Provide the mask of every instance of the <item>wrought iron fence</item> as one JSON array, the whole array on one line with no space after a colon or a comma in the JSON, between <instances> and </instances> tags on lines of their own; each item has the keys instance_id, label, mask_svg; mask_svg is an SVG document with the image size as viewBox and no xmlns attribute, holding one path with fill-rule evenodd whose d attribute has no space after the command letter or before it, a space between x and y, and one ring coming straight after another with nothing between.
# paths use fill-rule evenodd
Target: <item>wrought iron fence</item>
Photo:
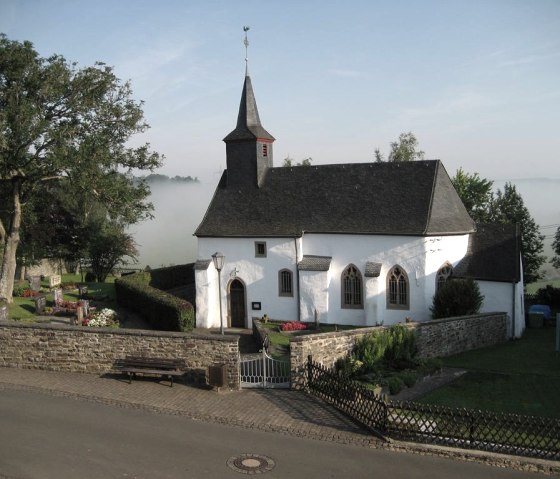
<instances>
[{"instance_id":1,"label":"wrought iron fence","mask_svg":"<svg viewBox=\"0 0 560 479\"><path fill-rule=\"evenodd\" d=\"M378 434L404 440L488 451L555 460L560 459L560 419L494 413L483 411L452 408L386 399L356 382L340 376L337 372L314 362L309 356L307 366L307 381L309 390L315 395L325 400Z\"/></svg>"}]
</instances>

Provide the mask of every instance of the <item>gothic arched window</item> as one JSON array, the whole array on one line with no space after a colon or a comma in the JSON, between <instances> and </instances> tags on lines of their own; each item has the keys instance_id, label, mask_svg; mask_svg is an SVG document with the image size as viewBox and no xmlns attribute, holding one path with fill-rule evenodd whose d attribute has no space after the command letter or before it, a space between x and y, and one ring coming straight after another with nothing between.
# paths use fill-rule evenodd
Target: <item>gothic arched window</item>
<instances>
[{"instance_id":1,"label":"gothic arched window","mask_svg":"<svg viewBox=\"0 0 560 479\"><path fill-rule=\"evenodd\" d=\"M342 308L348 308L359 309L363 308L362 277L360 271L355 266L351 264L343 271L341 278L342 294Z\"/></svg>"},{"instance_id":2,"label":"gothic arched window","mask_svg":"<svg viewBox=\"0 0 560 479\"><path fill-rule=\"evenodd\" d=\"M400 266L396 265L388 272L387 279L387 309L409 309L409 282L405 271Z\"/></svg>"}]
</instances>

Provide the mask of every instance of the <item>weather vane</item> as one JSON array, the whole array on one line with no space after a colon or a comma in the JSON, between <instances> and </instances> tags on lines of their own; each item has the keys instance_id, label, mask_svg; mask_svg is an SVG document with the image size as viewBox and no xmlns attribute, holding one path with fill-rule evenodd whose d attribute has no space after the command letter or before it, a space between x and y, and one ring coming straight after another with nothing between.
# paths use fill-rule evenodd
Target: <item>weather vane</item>
<instances>
[{"instance_id":1,"label":"weather vane","mask_svg":"<svg viewBox=\"0 0 560 479\"><path fill-rule=\"evenodd\" d=\"M243 29L245 33L244 43L246 51L246 55L245 59L246 63L246 73L248 70L248 50L249 42L247 36L247 31L249 31L250 27L248 26L244 26Z\"/></svg>"}]
</instances>

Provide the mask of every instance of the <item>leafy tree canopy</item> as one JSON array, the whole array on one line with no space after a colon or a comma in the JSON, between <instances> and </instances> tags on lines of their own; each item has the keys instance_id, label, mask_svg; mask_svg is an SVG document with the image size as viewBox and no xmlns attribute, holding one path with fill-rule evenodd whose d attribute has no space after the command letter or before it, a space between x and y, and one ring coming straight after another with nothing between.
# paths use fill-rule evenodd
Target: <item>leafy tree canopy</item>
<instances>
[{"instance_id":1,"label":"leafy tree canopy","mask_svg":"<svg viewBox=\"0 0 560 479\"><path fill-rule=\"evenodd\" d=\"M284 159L282 167L304 166L311 166L312 161L313 161L311 157L306 158L301 161L296 163L295 160L288 156Z\"/></svg>"},{"instance_id":2,"label":"leafy tree canopy","mask_svg":"<svg viewBox=\"0 0 560 479\"><path fill-rule=\"evenodd\" d=\"M529 211L525 206L521 196L517 191L515 185L506 182L503 192L498 190L491 204L491 220L500 223L514 223L519 225L521 232L521 247L523 260L524 280L526 284L534 282L541 278L540 268L547 258L542 254L544 247L544 236L539 232L539 228Z\"/></svg>"},{"instance_id":3,"label":"leafy tree canopy","mask_svg":"<svg viewBox=\"0 0 560 479\"><path fill-rule=\"evenodd\" d=\"M83 192L84 204L83 212L87 216L88 206L96 203L104 205L109 218L122 224L132 224L150 216L151 206L146 200L149 190L145 181L135 182L132 176L133 170L152 170L160 166L162 158L147 145L129 147L129 141L134 135L144 133L148 126L143 117L142 104L133 99L130 84L119 80L114 74L112 68L100 63L81 69L57 55L41 59L30 42L10 41L3 33L0 37L0 188L7 199L7 205L0 216L0 240L2 255L0 274L0 297L11 301L17 251L20 240L20 230L26 220L23 213L27 204L35 200L45 191L43 186L54 182L71 191Z\"/></svg>"},{"instance_id":4,"label":"leafy tree canopy","mask_svg":"<svg viewBox=\"0 0 560 479\"><path fill-rule=\"evenodd\" d=\"M455 188L471 217L478 223L493 222L518 224L521 232L521 248L523 261L524 279L525 284L533 282L541 277L539 270L547 258L542 254L544 247L544 235L540 234L538 226L525 206L522 197L517 191L515 185L506 182L503 191L499 189L494 194L492 181L479 177L478 173L470 174L465 172L460 168L452 179Z\"/></svg>"},{"instance_id":5,"label":"leafy tree canopy","mask_svg":"<svg viewBox=\"0 0 560 479\"><path fill-rule=\"evenodd\" d=\"M411 131L406 133L401 133L397 141L390 144L390 150L387 161L392 162L423 160L425 155L423 151L419 150L419 143L415 136ZM385 161L384 157L378 147L374 152L375 162L381 162Z\"/></svg>"},{"instance_id":6,"label":"leafy tree canopy","mask_svg":"<svg viewBox=\"0 0 560 479\"><path fill-rule=\"evenodd\" d=\"M471 174L464 172L462 168L459 168L452 180L454 186L468 212L475 222L480 223L489 222L490 211L493 198L493 181L482 178L480 178L478 173Z\"/></svg>"}]
</instances>

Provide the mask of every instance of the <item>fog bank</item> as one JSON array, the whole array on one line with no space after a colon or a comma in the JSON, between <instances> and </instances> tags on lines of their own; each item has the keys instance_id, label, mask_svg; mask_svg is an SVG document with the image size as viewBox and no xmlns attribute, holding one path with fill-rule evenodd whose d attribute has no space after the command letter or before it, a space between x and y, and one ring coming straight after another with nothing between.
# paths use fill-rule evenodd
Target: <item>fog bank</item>
<instances>
[{"instance_id":1,"label":"fog bank","mask_svg":"<svg viewBox=\"0 0 560 479\"><path fill-rule=\"evenodd\" d=\"M193 183L156 182L150 185L152 193L150 200L154 205L154 219L146 221L129 229L138 245L139 253L139 267L156 267L193 262L197 259L197 242L193 234L203 217L218 183L218 177L213 182ZM515 184L533 218L541 226L560 224L560 179L522 179L520 180L495 180L494 186L503 190L505 181L509 181ZM551 239L557 228L548 228L540 231L548 237L545 241L545 253L550 260L552 256ZM554 270L548 262L544 269L550 277L558 276L558 272Z\"/></svg>"}]
</instances>

